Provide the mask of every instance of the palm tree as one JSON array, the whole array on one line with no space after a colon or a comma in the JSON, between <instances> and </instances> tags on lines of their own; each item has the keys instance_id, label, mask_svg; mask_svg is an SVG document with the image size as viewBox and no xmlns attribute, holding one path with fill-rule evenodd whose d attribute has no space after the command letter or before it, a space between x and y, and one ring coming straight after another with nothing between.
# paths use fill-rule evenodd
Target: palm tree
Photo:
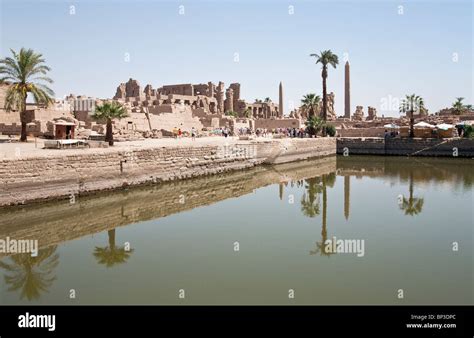
<instances>
[{"instance_id":1,"label":"palm tree","mask_svg":"<svg viewBox=\"0 0 474 338\"><path fill-rule=\"evenodd\" d=\"M464 98L462 97L457 97L455 102L452 105L453 110L455 114L459 115L467 108L463 103Z\"/></svg>"},{"instance_id":2,"label":"palm tree","mask_svg":"<svg viewBox=\"0 0 474 338\"><path fill-rule=\"evenodd\" d=\"M401 105L400 103L399 111L404 113L409 117L410 121L410 135L409 135L412 139L414 136L414 113L416 112L420 112L425 109L424 108L424 101L421 97L414 94L410 95L406 95L405 99L402 100Z\"/></svg>"},{"instance_id":3,"label":"palm tree","mask_svg":"<svg viewBox=\"0 0 474 338\"><path fill-rule=\"evenodd\" d=\"M325 124L324 122L320 117L316 116L312 116L312 117L308 119L305 123L307 131L310 135L316 135L320 130L325 129Z\"/></svg>"},{"instance_id":4,"label":"palm tree","mask_svg":"<svg viewBox=\"0 0 474 338\"><path fill-rule=\"evenodd\" d=\"M5 284L9 285L9 291L14 291L21 290L20 299L34 300L39 298L42 292L47 292L56 278L53 272L59 263L59 255L56 251L57 246L52 246L44 249L40 249L34 258L31 254L17 254L10 257L11 262L6 262L0 261L0 267L9 273L4 276Z\"/></svg>"},{"instance_id":5,"label":"palm tree","mask_svg":"<svg viewBox=\"0 0 474 338\"><path fill-rule=\"evenodd\" d=\"M128 115L126 108L116 101L110 102L104 102L103 104L96 107L93 115L92 116L93 119L102 121L106 120L106 132L105 141L108 141L110 146L113 146L114 143L113 138L112 119L119 119L127 117Z\"/></svg>"},{"instance_id":6,"label":"palm tree","mask_svg":"<svg viewBox=\"0 0 474 338\"><path fill-rule=\"evenodd\" d=\"M266 97L264 101L266 103L270 103L273 101L268 97Z\"/></svg>"},{"instance_id":7,"label":"palm tree","mask_svg":"<svg viewBox=\"0 0 474 338\"><path fill-rule=\"evenodd\" d=\"M472 104L469 104L465 105L465 108L469 111L471 111L473 109L473 105Z\"/></svg>"},{"instance_id":8,"label":"palm tree","mask_svg":"<svg viewBox=\"0 0 474 338\"><path fill-rule=\"evenodd\" d=\"M5 83L9 85L5 98L5 111L15 110L20 112L21 130L20 142L27 142L27 136L26 129L27 125L26 104L28 93L31 93L35 103L47 106L53 102L54 93L51 89L41 82L52 83L53 81L46 75L50 68L44 64L44 60L42 54L36 53L31 49L21 48L19 54L11 49L12 57L6 57L0 61L0 83Z\"/></svg>"},{"instance_id":9,"label":"palm tree","mask_svg":"<svg viewBox=\"0 0 474 338\"><path fill-rule=\"evenodd\" d=\"M113 266L117 264L125 263L129 259L133 249L127 251L124 247L117 247L115 241L115 229L113 229L108 231L108 236L109 246L102 248L97 246L93 254L97 260L99 264L104 264L107 268Z\"/></svg>"},{"instance_id":10,"label":"palm tree","mask_svg":"<svg viewBox=\"0 0 474 338\"><path fill-rule=\"evenodd\" d=\"M413 194L414 189L413 184L413 175L412 171L410 174L409 193L409 197L408 199L404 197L403 197L399 208L405 211L405 215L408 215L413 216L419 214L422 210L424 202L423 198L414 197Z\"/></svg>"},{"instance_id":11,"label":"palm tree","mask_svg":"<svg viewBox=\"0 0 474 338\"><path fill-rule=\"evenodd\" d=\"M302 101L301 99L302 107L305 111L308 111L308 118L310 118L315 115L315 110L318 106L320 102L320 96L317 95L313 93L309 93L309 94L304 95Z\"/></svg>"},{"instance_id":12,"label":"palm tree","mask_svg":"<svg viewBox=\"0 0 474 338\"><path fill-rule=\"evenodd\" d=\"M322 112L323 120L326 121L327 119L327 86L326 82L328 74L328 64L336 68L338 63L338 55L333 54L331 50L327 50L325 51L321 51L319 55L317 54L310 54L310 56L316 58L316 64L321 63L322 65L322 69L323 91L323 103Z\"/></svg>"}]
</instances>

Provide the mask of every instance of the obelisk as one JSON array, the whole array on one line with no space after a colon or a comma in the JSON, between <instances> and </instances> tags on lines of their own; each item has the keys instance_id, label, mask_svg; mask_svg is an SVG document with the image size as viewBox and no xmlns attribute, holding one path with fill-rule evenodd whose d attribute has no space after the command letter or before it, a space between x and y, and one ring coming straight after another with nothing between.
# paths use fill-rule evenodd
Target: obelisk
<instances>
[{"instance_id":1,"label":"obelisk","mask_svg":"<svg viewBox=\"0 0 474 338\"><path fill-rule=\"evenodd\" d=\"M345 66L345 112L344 117L350 119L351 114L350 101L350 66L348 61L346 61Z\"/></svg>"},{"instance_id":2,"label":"obelisk","mask_svg":"<svg viewBox=\"0 0 474 338\"><path fill-rule=\"evenodd\" d=\"M282 82L280 82L279 87L279 117L283 117L284 108L283 107L283 89Z\"/></svg>"}]
</instances>

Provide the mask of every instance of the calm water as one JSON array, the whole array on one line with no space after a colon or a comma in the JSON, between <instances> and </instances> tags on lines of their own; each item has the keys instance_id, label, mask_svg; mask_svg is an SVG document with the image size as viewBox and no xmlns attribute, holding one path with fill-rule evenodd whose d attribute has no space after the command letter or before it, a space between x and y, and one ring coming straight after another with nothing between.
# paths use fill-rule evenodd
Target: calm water
<instances>
[{"instance_id":1,"label":"calm water","mask_svg":"<svg viewBox=\"0 0 474 338\"><path fill-rule=\"evenodd\" d=\"M66 201L0 211L0 237L38 239L41 249L37 258L26 254L0 256L0 304L13 304L473 304L473 211L474 173L472 160L389 157L352 157L329 158L255 169L230 174L79 198L72 204ZM356 253L329 253L321 243L334 238L364 241L364 255L359 258ZM70 289L75 289L75 299L70 299ZM453 241L458 243L458 251L453 251ZM289 289L294 290L294 299L289 298ZM398 298L400 288L405 298ZM178 298L183 289L185 298Z\"/></svg>"}]
</instances>

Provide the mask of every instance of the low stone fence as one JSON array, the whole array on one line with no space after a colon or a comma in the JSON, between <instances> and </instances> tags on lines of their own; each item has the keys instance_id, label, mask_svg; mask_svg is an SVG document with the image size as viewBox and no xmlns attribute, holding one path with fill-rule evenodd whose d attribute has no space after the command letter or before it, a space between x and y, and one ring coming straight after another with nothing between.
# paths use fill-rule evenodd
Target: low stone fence
<instances>
[{"instance_id":1,"label":"low stone fence","mask_svg":"<svg viewBox=\"0 0 474 338\"><path fill-rule=\"evenodd\" d=\"M386 128L380 127L373 127L369 128L349 128L347 129L337 128L337 133L338 137L383 137L385 133Z\"/></svg>"},{"instance_id":2,"label":"low stone fence","mask_svg":"<svg viewBox=\"0 0 474 338\"><path fill-rule=\"evenodd\" d=\"M262 164L282 163L322 156L336 154L336 138L317 138L315 139L290 139L259 141L247 141L218 145L183 146L144 148L116 149L112 148L97 150L89 149L80 154L68 154L66 150L58 150L58 155L50 156L24 157L0 160L0 206L26 203L39 200L66 198L97 191L143 184L183 179L249 168Z\"/></svg>"},{"instance_id":3,"label":"low stone fence","mask_svg":"<svg viewBox=\"0 0 474 338\"><path fill-rule=\"evenodd\" d=\"M382 138L337 138L337 153L345 155L357 154L362 155L390 155L433 156L456 157L474 157L474 139L462 139L458 138L446 139L424 138L389 138L385 140Z\"/></svg>"}]
</instances>

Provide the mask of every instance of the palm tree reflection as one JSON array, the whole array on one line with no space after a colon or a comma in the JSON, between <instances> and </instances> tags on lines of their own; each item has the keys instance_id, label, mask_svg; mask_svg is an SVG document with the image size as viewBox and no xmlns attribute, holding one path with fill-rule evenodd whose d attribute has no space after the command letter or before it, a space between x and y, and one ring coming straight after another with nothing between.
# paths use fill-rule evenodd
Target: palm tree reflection
<instances>
[{"instance_id":1,"label":"palm tree reflection","mask_svg":"<svg viewBox=\"0 0 474 338\"><path fill-rule=\"evenodd\" d=\"M405 211L405 215L415 216L416 215L420 213L421 213L423 206L424 202L424 198L414 197L413 193L414 191L413 177L413 173L411 171L410 175L409 192L409 196L407 199L404 195L402 198L399 205L400 209Z\"/></svg>"},{"instance_id":2,"label":"palm tree reflection","mask_svg":"<svg viewBox=\"0 0 474 338\"><path fill-rule=\"evenodd\" d=\"M333 187L335 183L336 177L336 173L331 173L320 177L316 177L304 180L306 181L305 192L301 200L301 209L304 215L308 217L314 217L320 214L320 195L322 195L322 222L321 241L316 243L316 248L310 251L310 255L320 254L328 257L333 254L325 251L325 243L328 237L327 234L327 187Z\"/></svg>"},{"instance_id":3,"label":"palm tree reflection","mask_svg":"<svg viewBox=\"0 0 474 338\"><path fill-rule=\"evenodd\" d=\"M97 260L99 264L103 264L108 268L120 264L125 263L130 257L134 249L127 250L123 247L117 247L115 241L115 229L113 229L108 231L108 239L109 245L105 247L96 247L93 254Z\"/></svg>"},{"instance_id":4,"label":"palm tree reflection","mask_svg":"<svg viewBox=\"0 0 474 338\"><path fill-rule=\"evenodd\" d=\"M56 253L57 245L38 250L38 256L32 257L30 253L18 254L9 257L10 262L0 261L0 267L7 272L4 277L5 283L9 286L8 291L16 291L20 290L20 299L34 300L40 298L42 292L47 292L56 279L54 272L59 263L59 254Z\"/></svg>"},{"instance_id":5,"label":"palm tree reflection","mask_svg":"<svg viewBox=\"0 0 474 338\"><path fill-rule=\"evenodd\" d=\"M321 178L319 177L310 178L305 180L306 184L305 189L307 190L303 194L301 201L301 210L304 215L312 218L320 214L320 199L319 197L322 191Z\"/></svg>"},{"instance_id":6,"label":"palm tree reflection","mask_svg":"<svg viewBox=\"0 0 474 338\"><path fill-rule=\"evenodd\" d=\"M325 256L329 257L331 255L336 253L326 251L326 242L328 237L327 234L327 186L333 187L334 185L336 176L334 172L330 174L322 176L322 187L323 203L322 222L321 241L316 243L316 247L314 250L310 250L310 255L314 255L319 253L321 256Z\"/></svg>"}]
</instances>

